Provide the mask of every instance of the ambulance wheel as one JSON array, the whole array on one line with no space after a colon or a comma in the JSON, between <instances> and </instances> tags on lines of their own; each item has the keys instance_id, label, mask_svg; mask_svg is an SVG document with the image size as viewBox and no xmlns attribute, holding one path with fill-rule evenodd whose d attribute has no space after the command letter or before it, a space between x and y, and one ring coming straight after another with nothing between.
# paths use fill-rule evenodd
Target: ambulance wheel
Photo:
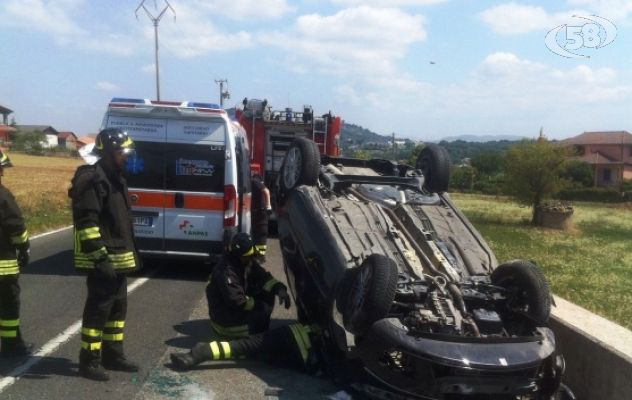
<instances>
[{"instance_id":1,"label":"ambulance wheel","mask_svg":"<svg viewBox=\"0 0 632 400\"><path fill-rule=\"evenodd\" d=\"M444 192L448 190L450 174L450 158L446 149L440 146L432 144L427 144L423 149L419 155L416 162L416 168L422 171L424 178L424 188L433 193Z\"/></svg>"},{"instance_id":2,"label":"ambulance wheel","mask_svg":"<svg viewBox=\"0 0 632 400\"><path fill-rule=\"evenodd\" d=\"M313 144L311 140L304 138L298 138L292 142L285 157L283 164L281 168L280 184L282 191L287 192L301 185L314 186L317 182L320 166L320 155Z\"/></svg>"}]
</instances>

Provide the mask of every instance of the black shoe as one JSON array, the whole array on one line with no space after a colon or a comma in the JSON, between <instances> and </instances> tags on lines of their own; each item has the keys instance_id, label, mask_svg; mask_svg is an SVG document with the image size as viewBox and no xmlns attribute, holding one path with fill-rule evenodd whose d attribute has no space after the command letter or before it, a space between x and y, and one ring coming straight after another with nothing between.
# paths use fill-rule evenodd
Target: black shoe
<instances>
[{"instance_id":1,"label":"black shoe","mask_svg":"<svg viewBox=\"0 0 632 400\"><path fill-rule=\"evenodd\" d=\"M170 355L171 361L174 367L179 370L188 370L198 364L196 362L190 351L189 353L171 353Z\"/></svg>"},{"instance_id":2,"label":"black shoe","mask_svg":"<svg viewBox=\"0 0 632 400\"><path fill-rule=\"evenodd\" d=\"M118 358L111 360L103 359L102 364L105 369L110 370L125 372L137 372L140 370L138 365L123 358Z\"/></svg>"},{"instance_id":3,"label":"black shoe","mask_svg":"<svg viewBox=\"0 0 632 400\"><path fill-rule=\"evenodd\" d=\"M21 341L11 346L3 346L0 352L0 357L25 357L31 355L34 345L31 343Z\"/></svg>"},{"instance_id":4,"label":"black shoe","mask_svg":"<svg viewBox=\"0 0 632 400\"><path fill-rule=\"evenodd\" d=\"M109 381L109 375L105 371L101 365L97 362L92 362L86 365L79 365L79 374L83 377L91 380L98 381L103 381L101 382Z\"/></svg>"}]
</instances>

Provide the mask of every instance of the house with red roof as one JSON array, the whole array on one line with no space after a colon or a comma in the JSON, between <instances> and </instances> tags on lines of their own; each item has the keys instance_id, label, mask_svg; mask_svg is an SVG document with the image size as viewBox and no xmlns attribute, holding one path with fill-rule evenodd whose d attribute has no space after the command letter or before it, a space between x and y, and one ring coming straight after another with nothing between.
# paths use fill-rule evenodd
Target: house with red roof
<instances>
[{"instance_id":1,"label":"house with red roof","mask_svg":"<svg viewBox=\"0 0 632 400\"><path fill-rule=\"evenodd\" d=\"M623 181L632 180L632 134L626 131L606 131L604 132L585 132L577 136L562 141L562 143L574 146L576 153L575 159L587 162L593 167L595 178L595 186L619 186Z\"/></svg>"},{"instance_id":2,"label":"house with red roof","mask_svg":"<svg viewBox=\"0 0 632 400\"><path fill-rule=\"evenodd\" d=\"M62 131L57 134L58 140L58 146L65 147L68 149L73 149L73 150L77 149L77 142L78 138L77 137L73 132L67 131Z\"/></svg>"}]
</instances>

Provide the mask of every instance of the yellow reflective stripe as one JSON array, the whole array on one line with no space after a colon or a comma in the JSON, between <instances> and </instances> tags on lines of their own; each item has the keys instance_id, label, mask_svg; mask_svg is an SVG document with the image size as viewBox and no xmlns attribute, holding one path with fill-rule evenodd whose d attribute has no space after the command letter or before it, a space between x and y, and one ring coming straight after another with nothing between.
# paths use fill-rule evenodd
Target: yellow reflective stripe
<instances>
[{"instance_id":1,"label":"yellow reflective stripe","mask_svg":"<svg viewBox=\"0 0 632 400\"><path fill-rule=\"evenodd\" d=\"M255 248L253 247L251 247L246 253L242 255L243 257L252 256L255 252Z\"/></svg>"},{"instance_id":2,"label":"yellow reflective stripe","mask_svg":"<svg viewBox=\"0 0 632 400\"><path fill-rule=\"evenodd\" d=\"M211 326L219 335L229 337L244 337L248 336L249 332L247 325L243 325L230 327L224 327L215 323L211 320Z\"/></svg>"},{"instance_id":3,"label":"yellow reflective stripe","mask_svg":"<svg viewBox=\"0 0 632 400\"><path fill-rule=\"evenodd\" d=\"M18 327L19 325L19 319L14 319L16 320L0 320L0 327Z\"/></svg>"},{"instance_id":4,"label":"yellow reflective stripe","mask_svg":"<svg viewBox=\"0 0 632 400\"><path fill-rule=\"evenodd\" d=\"M308 350L304 342L301 334L298 329L299 328L295 325L290 325L289 327L293 335L302 358L304 363L307 359L308 355Z\"/></svg>"},{"instance_id":5,"label":"yellow reflective stripe","mask_svg":"<svg viewBox=\"0 0 632 400\"><path fill-rule=\"evenodd\" d=\"M17 267L18 265L17 259L13 260L0 260L0 268L6 268Z\"/></svg>"},{"instance_id":6,"label":"yellow reflective stripe","mask_svg":"<svg viewBox=\"0 0 632 400\"><path fill-rule=\"evenodd\" d=\"M100 337L102 333L102 331L97 329L89 328L82 328L81 331L81 333L87 336L94 337Z\"/></svg>"},{"instance_id":7,"label":"yellow reflective stripe","mask_svg":"<svg viewBox=\"0 0 632 400\"><path fill-rule=\"evenodd\" d=\"M0 152L1 155L2 153L2 157L0 158L0 162L3 162L7 160L8 159L8 155L5 154Z\"/></svg>"},{"instance_id":8,"label":"yellow reflective stripe","mask_svg":"<svg viewBox=\"0 0 632 400\"><path fill-rule=\"evenodd\" d=\"M82 348L86 350L100 350L102 346L102 342L89 343L89 342L82 341Z\"/></svg>"},{"instance_id":9,"label":"yellow reflective stripe","mask_svg":"<svg viewBox=\"0 0 632 400\"><path fill-rule=\"evenodd\" d=\"M105 334L104 332L103 336L103 340L106 341L122 341L124 337L124 335L123 333L111 334Z\"/></svg>"},{"instance_id":10,"label":"yellow reflective stripe","mask_svg":"<svg viewBox=\"0 0 632 400\"><path fill-rule=\"evenodd\" d=\"M28 232L26 229L22 234L11 237L11 240L12 244L22 244L27 242L29 238Z\"/></svg>"},{"instance_id":11,"label":"yellow reflective stripe","mask_svg":"<svg viewBox=\"0 0 632 400\"><path fill-rule=\"evenodd\" d=\"M124 328L125 324L125 321L108 321L107 323L106 321L105 327L110 328Z\"/></svg>"},{"instance_id":12,"label":"yellow reflective stripe","mask_svg":"<svg viewBox=\"0 0 632 400\"><path fill-rule=\"evenodd\" d=\"M99 227L90 227L81 230L77 230L77 234L80 240L100 239L101 238L100 229Z\"/></svg>"},{"instance_id":13,"label":"yellow reflective stripe","mask_svg":"<svg viewBox=\"0 0 632 400\"><path fill-rule=\"evenodd\" d=\"M17 330L0 330L0 337L9 338L16 338L17 336Z\"/></svg>"},{"instance_id":14,"label":"yellow reflective stripe","mask_svg":"<svg viewBox=\"0 0 632 400\"><path fill-rule=\"evenodd\" d=\"M265 245L256 245L255 248L258 254L263 255L265 255L267 248L267 246Z\"/></svg>"},{"instance_id":15,"label":"yellow reflective stripe","mask_svg":"<svg viewBox=\"0 0 632 400\"><path fill-rule=\"evenodd\" d=\"M263 289L264 290L268 292L270 292L272 289L279 281L274 278L271 278L264 284Z\"/></svg>"},{"instance_id":16,"label":"yellow reflective stripe","mask_svg":"<svg viewBox=\"0 0 632 400\"><path fill-rule=\"evenodd\" d=\"M115 254L111 253L108 255L110 259L115 260L123 260L134 259L134 253L132 252L127 252L125 253L119 253Z\"/></svg>"},{"instance_id":17,"label":"yellow reflective stripe","mask_svg":"<svg viewBox=\"0 0 632 400\"><path fill-rule=\"evenodd\" d=\"M212 352L213 358L213 360L217 360L221 359L221 355L220 352L219 347L216 341L212 341L214 342L210 342L210 347Z\"/></svg>"},{"instance_id":18,"label":"yellow reflective stripe","mask_svg":"<svg viewBox=\"0 0 632 400\"><path fill-rule=\"evenodd\" d=\"M230 344L227 342L220 342L221 345L224 353L224 357L227 359L229 359L232 357L231 352Z\"/></svg>"},{"instance_id":19,"label":"yellow reflective stripe","mask_svg":"<svg viewBox=\"0 0 632 400\"><path fill-rule=\"evenodd\" d=\"M249 311L253 309L255 304L255 302L254 298L247 296L247 300L244 306L244 310Z\"/></svg>"},{"instance_id":20,"label":"yellow reflective stripe","mask_svg":"<svg viewBox=\"0 0 632 400\"><path fill-rule=\"evenodd\" d=\"M0 268L0 276L12 275L16 275L19 274L19 268L17 267L13 267L15 268Z\"/></svg>"},{"instance_id":21,"label":"yellow reflective stripe","mask_svg":"<svg viewBox=\"0 0 632 400\"><path fill-rule=\"evenodd\" d=\"M125 148L133 146L134 143L130 136L129 136L123 144L121 144L121 147Z\"/></svg>"}]
</instances>

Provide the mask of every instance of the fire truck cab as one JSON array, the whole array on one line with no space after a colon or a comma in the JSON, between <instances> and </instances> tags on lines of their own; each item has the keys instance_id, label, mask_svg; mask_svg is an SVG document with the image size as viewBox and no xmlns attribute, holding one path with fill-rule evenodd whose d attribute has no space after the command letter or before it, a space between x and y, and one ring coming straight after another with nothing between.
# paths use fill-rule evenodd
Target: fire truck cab
<instances>
[{"instance_id":1,"label":"fire truck cab","mask_svg":"<svg viewBox=\"0 0 632 400\"><path fill-rule=\"evenodd\" d=\"M268 104L267 100L243 99L243 108L236 110L236 117L240 125L244 127L248 139L251 155L251 172L260 174L269 188L274 186L285 155L292 141L301 137L313 140L317 145L321 154L335 157L340 155L339 144L342 122L340 116L334 116L331 112L319 116L315 115L311 106L304 106L302 111L296 111L290 108L282 110L273 110Z\"/></svg>"}]
</instances>

